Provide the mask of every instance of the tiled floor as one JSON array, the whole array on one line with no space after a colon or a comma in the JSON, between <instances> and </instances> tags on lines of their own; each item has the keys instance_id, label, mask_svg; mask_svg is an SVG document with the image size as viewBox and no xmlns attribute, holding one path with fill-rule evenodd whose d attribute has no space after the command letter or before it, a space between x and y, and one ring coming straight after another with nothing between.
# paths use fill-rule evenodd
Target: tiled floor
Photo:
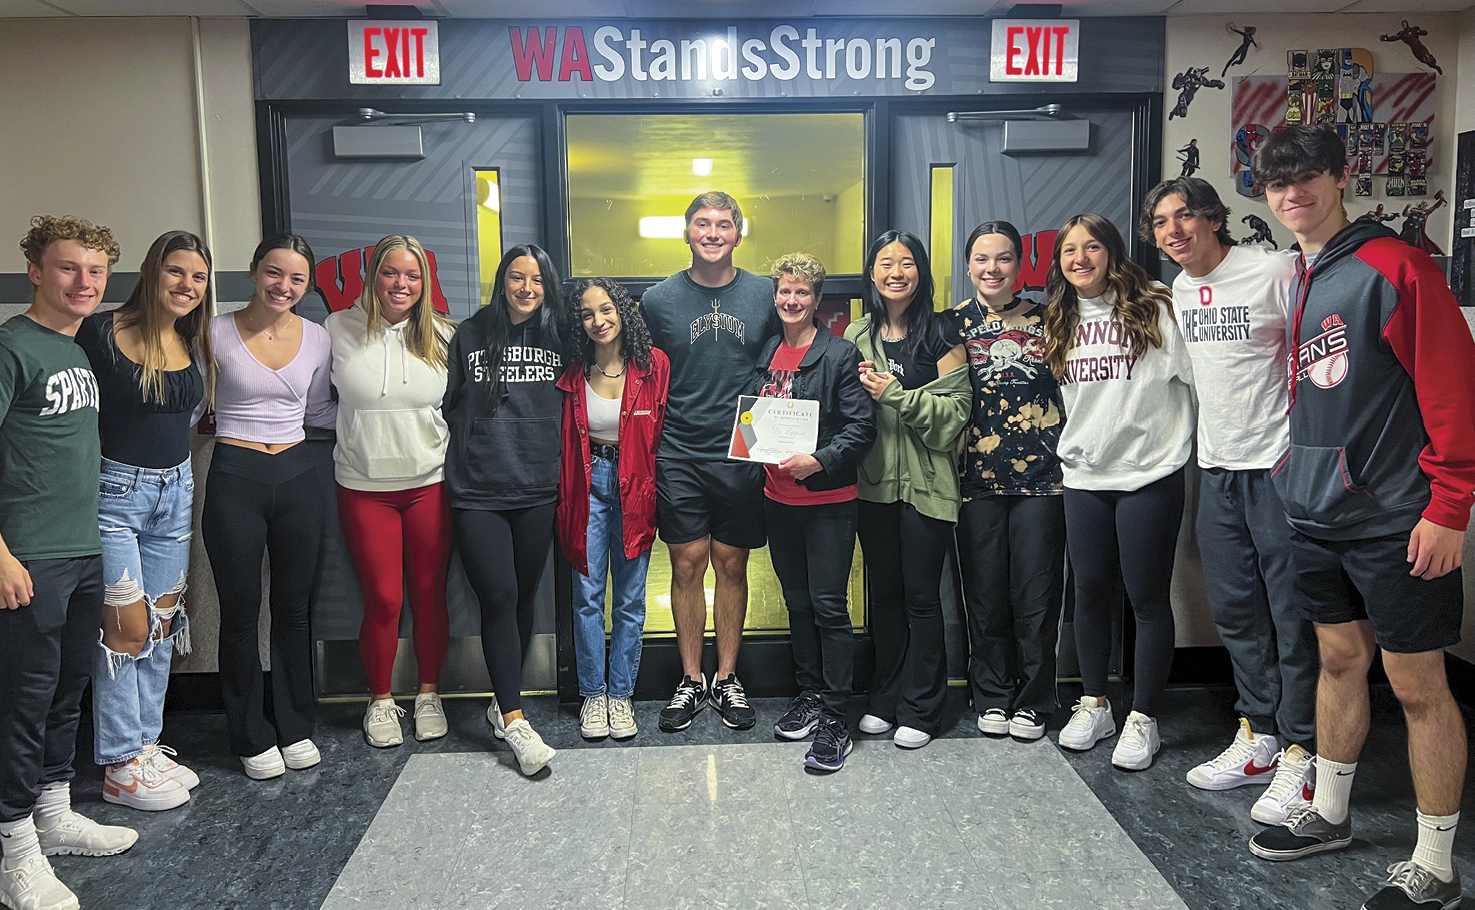
<instances>
[{"instance_id":1,"label":"tiled floor","mask_svg":"<svg viewBox=\"0 0 1475 910\"><path fill-rule=\"evenodd\" d=\"M137 826L143 838L128 854L104 859L57 857L54 865L89 909L316 910L320 907L435 908L899 907L1054 908L1114 910L1184 906L1197 910L1356 908L1380 884L1383 867L1408 856L1414 840L1413 808L1400 715L1385 688L1374 699L1374 725L1354 789L1354 845L1346 851L1292 863L1268 864L1247 854L1252 789L1204 794L1183 782L1188 767L1220 750L1233 732L1232 691L1174 690L1162 719L1164 748L1152 770L1132 775L1109 767L1109 743L1085 754L1062 753L1049 743L1022 744L979 737L959 691L953 689L945 737L915 753L866 736L838 775L812 778L801 770L802 744L776 744L769 728L784 702L757 699L760 727L741 733L726 730L708 710L684 733L668 737L655 731L656 703L637 706L643 730L632 743L584 743L577 735L577 711L530 699L529 715L560 753L551 771L532 781L518 776L505 745L492 739L478 700L448 700L451 735L440 741L375 751L361 742L361 704L322 705L318 735L324 764L268 782L249 782L226 749L223 718L212 714L169 714L164 737L204 780L189 805L149 815L100 802L100 773L88 765L74 787L77 807L101 820ZM1463 830L1455 844L1457 865L1475 871L1475 841Z\"/></svg>"}]
</instances>

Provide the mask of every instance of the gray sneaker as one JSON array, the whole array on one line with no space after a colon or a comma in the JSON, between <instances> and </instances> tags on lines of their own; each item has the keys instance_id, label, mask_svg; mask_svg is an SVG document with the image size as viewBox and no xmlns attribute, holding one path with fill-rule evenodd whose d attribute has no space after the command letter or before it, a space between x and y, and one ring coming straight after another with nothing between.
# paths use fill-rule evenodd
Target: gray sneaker
<instances>
[{"instance_id":1,"label":"gray sneaker","mask_svg":"<svg viewBox=\"0 0 1475 910\"><path fill-rule=\"evenodd\" d=\"M1388 885L1376 893L1364 903L1362 910L1446 910L1459 906L1461 898L1460 880L1457 870L1451 882L1441 881L1432 871L1411 861L1405 861L1388 866L1389 877Z\"/></svg>"},{"instance_id":2,"label":"gray sneaker","mask_svg":"<svg viewBox=\"0 0 1475 910\"><path fill-rule=\"evenodd\" d=\"M1351 844L1351 814L1340 824L1330 824L1312 806L1306 806L1292 813L1283 825L1266 829L1250 839L1249 848L1253 854L1263 859L1274 861L1294 860L1317 853L1344 849Z\"/></svg>"}]
</instances>

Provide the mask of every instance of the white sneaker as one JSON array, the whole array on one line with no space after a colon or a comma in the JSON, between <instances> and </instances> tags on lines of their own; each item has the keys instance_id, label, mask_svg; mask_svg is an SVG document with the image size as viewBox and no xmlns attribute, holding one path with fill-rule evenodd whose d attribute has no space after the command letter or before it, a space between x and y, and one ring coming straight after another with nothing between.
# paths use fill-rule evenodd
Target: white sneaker
<instances>
[{"instance_id":1,"label":"white sneaker","mask_svg":"<svg viewBox=\"0 0 1475 910\"><path fill-rule=\"evenodd\" d=\"M386 748L401 745L403 741L403 734L399 720L406 712L394 702L393 698L385 698L370 701L366 708L362 724L366 742L371 746L378 748Z\"/></svg>"},{"instance_id":2,"label":"white sneaker","mask_svg":"<svg viewBox=\"0 0 1475 910\"><path fill-rule=\"evenodd\" d=\"M34 854L13 865L7 860L0 860L0 904L15 910L79 910L80 904L74 893L58 880L49 862L44 855Z\"/></svg>"},{"instance_id":3,"label":"white sneaker","mask_svg":"<svg viewBox=\"0 0 1475 910\"><path fill-rule=\"evenodd\" d=\"M1161 745L1156 720L1136 711L1131 711L1125 720L1121 734L1112 755L1112 764L1121 769L1139 771L1149 768Z\"/></svg>"},{"instance_id":4,"label":"white sneaker","mask_svg":"<svg viewBox=\"0 0 1475 910\"><path fill-rule=\"evenodd\" d=\"M1187 782L1199 789L1214 791L1226 790L1249 784L1267 782L1276 768L1276 757L1280 751L1277 737L1267 734L1256 734L1250 729L1247 719L1240 718L1238 731L1230 745L1216 757L1193 768L1187 773Z\"/></svg>"},{"instance_id":5,"label":"white sneaker","mask_svg":"<svg viewBox=\"0 0 1475 910\"><path fill-rule=\"evenodd\" d=\"M610 698L608 711L610 734L614 739L627 739L635 736L639 732L635 717L631 698Z\"/></svg>"},{"instance_id":6,"label":"white sneaker","mask_svg":"<svg viewBox=\"0 0 1475 910\"><path fill-rule=\"evenodd\" d=\"M282 755L277 746L273 746L256 756L241 756L240 758L246 775L253 780L265 780L284 775L286 768Z\"/></svg>"},{"instance_id":7,"label":"white sneaker","mask_svg":"<svg viewBox=\"0 0 1475 910\"><path fill-rule=\"evenodd\" d=\"M609 710L609 701L605 694L584 698L580 716L580 733L583 738L590 739L601 739L610 735Z\"/></svg>"},{"instance_id":8,"label":"white sneaker","mask_svg":"<svg viewBox=\"0 0 1475 910\"><path fill-rule=\"evenodd\" d=\"M448 732L448 725L439 693L434 692L419 693L415 699L414 712L415 737L417 741L427 741L444 737Z\"/></svg>"},{"instance_id":9,"label":"white sneaker","mask_svg":"<svg viewBox=\"0 0 1475 910\"><path fill-rule=\"evenodd\" d=\"M161 773L151 764L140 757L119 765L110 765L105 768L103 795L104 801L146 811L161 811L175 808L189 801L190 795L188 788L177 780Z\"/></svg>"},{"instance_id":10,"label":"white sneaker","mask_svg":"<svg viewBox=\"0 0 1475 910\"><path fill-rule=\"evenodd\" d=\"M162 743L145 746L144 762L151 765L162 774L178 781L190 791L199 786L200 780L195 772L174 760L178 752Z\"/></svg>"},{"instance_id":11,"label":"white sneaker","mask_svg":"<svg viewBox=\"0 0 1475 910\"><path fill-rule=\"evenodd\" d=\"M102 825L75 811L69 811L64 817L49 828L43 828L39 817L35 821L38 840L45 855L110 856L124 852L136 844L139 834L129 827Z\"/></svg>"},{"instance_id":12,"label":"white sneaker","mask_svg":"<svg viewBox=\"0 0 1475 910\"><path fill-rule=\"evenodd\" d=\"M304 739L280 749L285 767L294 770L302 770L315 766L321 762L321 755L318 749L311 739Z\"/></svg>"},{"instance_id":13,"label":"white sneaker","mask_svg":"<svg viewBox=\"0 0 1475 910\"><path fill-rule=\"evenodd\" d=\"M1073 707L1073 714L1058 736L1058 746L1076 751L1089 750L1100 741L1115 734L1116 728L1109 705L1105 698L1083 696Z\"/></svg>"},{"instance_id":14,"label":"white sneaker","mask_svg":"<svg viewBox=\"0 0 1475 910\"><path fill-rule=\"evenodd\" d=\"M899 747L907 749L918 749L927 745L932 739L931 735L919 730L904 725L897 727L893 737L893 742Z\"/></svg>"},{"instance_id":15,"label":"white sneaker","mask_svg":"<svg viewBox=\"0 0 1475 910\"><path fill-rule=\"evenodd\" d=\"M871 735L885 734L893 729L893 723L871 714L865 714L858 723L858 729L862 732Z\"/></svg>"},{"instance_id":16,"label":"white sneaker","mask_svg":"<svg viewBox=\"0 0 1475 910\"><path fill-rule=\"evenodd\" d=\"M1299 745L1293 744L1277 756L1278 768L1270 785L1252 807L1251 816L1254 821L1268 825L1282 825L1293 812L1312 803L1315 787L1315 758Z\"/></svg>"},{"instance_id":17,"label":"white sneaker","mask_svg":"<svg viewBox=\"0 0 1475 910\"><path fill-rule=\"evenodd\" d=\"M523 717L506 726L506 739L516 755L522 773L526 776L532 776L544 768L556 754L556 750L546 745L539 735Z\"/></svg>"},{"instance_id":18,"label":"white sneaker","mask_svg":"<svg viewBox=\"0 0 1475 910\"><path fill-rule=\"evenodd\" d=\"M494 693L486 714L488 722L492 725L494 735L496 738L505 740L507 738L505 721L500 710L496 696Z\"/></svg>"},{"instance_id":19,"label":"white sneaker","mask_svg":"<svg viewBox=\"0 0 1475 910\"><path fill-rule=\"evenodd\" d=\"M983 734L1003 736L1009 734L1009 720L1005 710L998 708L990 708L980 714L977 721L977 727Z\"/></svg>"}]
</instances>

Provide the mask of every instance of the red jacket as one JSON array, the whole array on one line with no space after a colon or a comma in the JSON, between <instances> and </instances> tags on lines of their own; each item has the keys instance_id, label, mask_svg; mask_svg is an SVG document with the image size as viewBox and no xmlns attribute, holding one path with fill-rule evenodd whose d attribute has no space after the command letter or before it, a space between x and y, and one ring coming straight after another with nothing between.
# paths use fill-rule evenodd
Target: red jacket
<instances>
[{"instance_id":1,"label":"red jacket","mask_svg":"<svg viewBox=\"0 0 1475 910\"><path fill-rule=\"evenodd\" d=\"M634 558L652 547L656 531L655 458L666 412L670 370L668 356L653 347L650 368L642 371L632 359L624 386L619 429L620 454L618 472L624 551L627 558ZM556 527L559 543L566 558L583 576L588 574L587 542L592 464L590 452L586 403L585 364L575 361L557 382L557 387L565 392Z\"/></svg>"}]
</instances>

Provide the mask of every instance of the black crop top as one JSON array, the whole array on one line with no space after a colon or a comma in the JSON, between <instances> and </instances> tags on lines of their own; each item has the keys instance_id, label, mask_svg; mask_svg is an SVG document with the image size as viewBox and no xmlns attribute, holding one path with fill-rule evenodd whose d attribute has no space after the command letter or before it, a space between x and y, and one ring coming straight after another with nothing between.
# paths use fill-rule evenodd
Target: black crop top
<instances>
[{"instance_id":1,"label":"black crop top","mask_svg":"<svg viewBox=\"0 0 1475 910\"><path fill-rule=\"evenodd\" d=\"M178 466L190 458L189 437L191 415L205 394L203 377L195 362L185 369L163 372L163 401L145 401L140 385L142 374L141 366L128 359L117 347L113 333L113 312L95 313L82 321L75 339L90 361L99 389L99 411L98 422L102 455L108 459L135 467L162 469Z\"/></svg>"}]
</instances>

